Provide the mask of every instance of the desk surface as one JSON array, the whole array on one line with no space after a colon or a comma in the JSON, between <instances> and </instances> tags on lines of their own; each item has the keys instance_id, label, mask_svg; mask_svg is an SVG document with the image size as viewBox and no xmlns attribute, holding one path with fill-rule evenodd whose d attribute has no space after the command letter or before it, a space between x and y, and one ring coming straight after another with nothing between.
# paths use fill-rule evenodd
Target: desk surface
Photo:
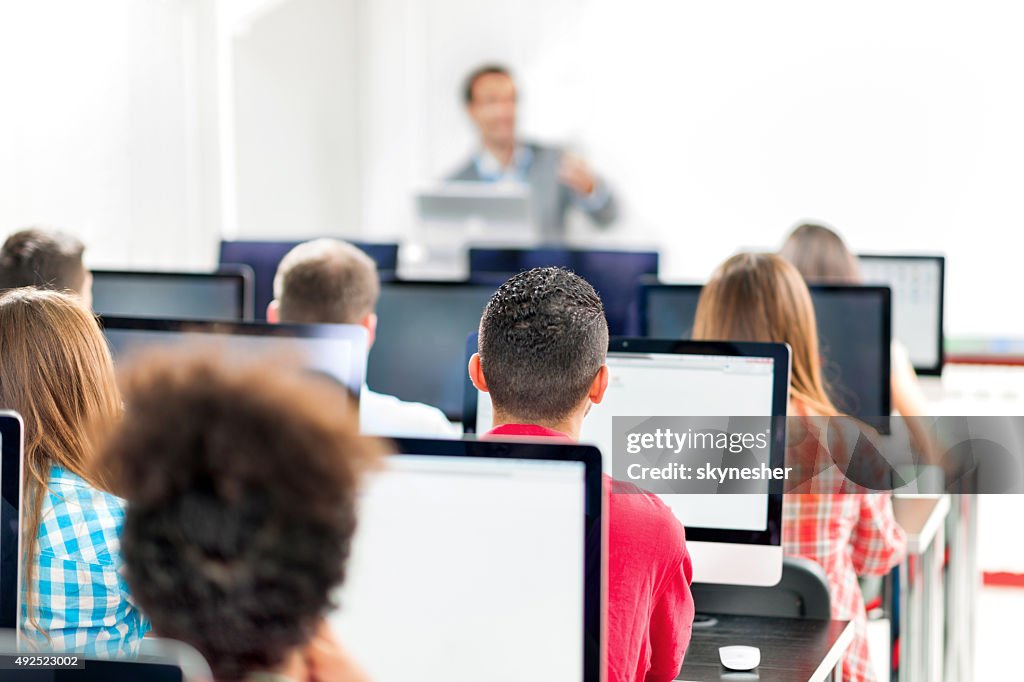
<instances>
[{"instance_id":1,"label":"desk surface","mask_svg":"<svg viewBox=\"0 0 1024 682\"><path fill-rule=\"evenodd\" d=\"M853 625L847 621L825 621L821 620L715 615L719 622L710 628L694 628L681 673L676 680L695 681L718 680L758 680L762 682L816 682L826 679L853 640ZM721 666L718 650L719 646L750 645L760 647L762 664L755 670L748 673L730 671Z\"/></svg>"},{"instance_id":2,"label":"desk surface","mask_svg":"<svg viewBox=\"0 0 1024 682\"><path fill-rule=\"evenodd\" d=\"M910 554L920 555L927 551L950 510L950 502L948 494L935 496L894 496L893 501L893 508L895 519L907 534L907 549Z\"/></svg>"}]
</instances>

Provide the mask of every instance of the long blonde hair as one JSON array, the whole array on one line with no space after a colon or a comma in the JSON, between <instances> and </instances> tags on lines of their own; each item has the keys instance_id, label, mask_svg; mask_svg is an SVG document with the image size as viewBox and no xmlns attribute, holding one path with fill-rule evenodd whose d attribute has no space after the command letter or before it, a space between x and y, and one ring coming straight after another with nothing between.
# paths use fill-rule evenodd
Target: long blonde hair
<instances>
[{"instance_id":1,"label":"long blonde hair","mask_svg":"<svg viewBox=\"0 0 1024 682\"><path fill-rule=\"evenodd\" d=\"M98 438L119 416L122 408L110 353L95 317L71 295L27 287L8 291L0 295L0 406L18 411L24 419L25 429L24 483L27 503L23 508L22 534L25 541L25 585L31 586L42 510L52 466L61 466L100 489L106 489L100 476L92 470L92 461ZM31 599L32 589L25 591L30 624L40 630Z\"/></svg>"},{"instance_id":2,"label":"long blonde hair","mask_svg":"<svg viewBox=\"0 0 1024 682\"><path fill-rule=\"evenodd\" d=\"M780 257L770 254L743 253L731 257L718 267L702 291L696 312L693 338L698 339L788 343L792 352L791 398L796 398L824 416L833 416L839 414L828 395L822 373L815 313L809 291L799 272Z\"/></svg>"}]
</instances>

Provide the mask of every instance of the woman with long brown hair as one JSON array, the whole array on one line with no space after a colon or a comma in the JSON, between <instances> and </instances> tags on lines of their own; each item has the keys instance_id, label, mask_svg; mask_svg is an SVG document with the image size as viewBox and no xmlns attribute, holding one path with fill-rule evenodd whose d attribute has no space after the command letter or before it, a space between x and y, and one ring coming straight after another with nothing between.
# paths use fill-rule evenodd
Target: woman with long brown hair
<instances>
[{"instance_id":1,"label":"woman with long brown hair","mask_svg":"<svg viewBox=\"0 0 1024 682\"><path fill-rule=\"evenodd\" d=\"M118 537L124 519L123 501L106 491L102 478L92 468L98 438L119 418L122 410L110 353L95 317L69 294L28 288L10 290L0 295L0 406L20 412L25 424L22 586L22 634L30 643L48 650L114 657L134 653L149 624L131 602L121 571Z\"/></svg>"},{"instance_id":2,"label":"woman with long brown hair","mask_svg":"<svg viewBox=\"0 0 1024 682\"><path fill-rule=\"evenodd\" d=\"M729 259L719 267L701 293L695 320L694 338L724 340L788 343L793 353L789 403L790 443L786 457L800 468L808 460L818 465L822 451L836 459L849 459L849 453L841 452L843 441L828 435L824 447L818 418L839 416L827 393L821 371L815 314L809 291L798 270L777 256L766 254L739 254ZM884 575L901 560L905 552L906 537L893 516L889 495L861 489L857 492L837 492L858 488L843 480L826 480L837 475L837 466L817 471L826 481L825 486L802 488L828 492L787 493L783 506L783 548L787 554L809 558L821 564L829 580L833 618L855 621L855 639L842 663L842 680L874 680L867 644L865 606L857 581L857 575Z\"/></svg>"},{"instance_id":3,"label":"woman with long brown hair","mask_svg":"<svg viewBox=\"0 0 1024 682\"><path fill-rule=\"evenodd\" d=\"M863 280L857 258L847 246L839 234L826 226L814 223L806 223L798 226L789 234L778 255L793 265L809 284L862 284ZM891 389L893 409L903 417L919 417L928 415L927 402L905 346L898 340L894 340L891 349ZM906 424L915 434L920 448L928 444L926 434L912 418Z\"/></svg>"}]
</instances>

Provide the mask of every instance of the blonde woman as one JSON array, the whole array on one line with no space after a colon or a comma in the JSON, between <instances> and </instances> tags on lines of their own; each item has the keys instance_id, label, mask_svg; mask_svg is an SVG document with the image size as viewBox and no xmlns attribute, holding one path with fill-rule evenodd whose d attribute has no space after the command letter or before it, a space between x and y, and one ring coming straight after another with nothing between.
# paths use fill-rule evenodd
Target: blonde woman
<instances>
[{"instance_id":1,"label":"blonde woman","mask_svg":"<svg viewBox=\"0 0 1024 682\"><path fill-rule=\"evenodd\" d=\"M786 494L783 507L783 546L786 554L810 558L822 566L829 580L832 617L855 622L855 639L842 663L842 680L874 680L867 644L865 606L857 580L857 575L884 575L904 557L906 536L895 522L888 494L869 492L843 479L838 467L821 467L822 442L816 418L840 416L827 395L821 372L815 316L809 292L800 272L776 255L740 254L722 263L702 291L695 320L694 339L708 339L788 343L792 352L792 370L789 401L790 435L787 461L806 471L808 461L821 479L801 488L828 492ZM828 462L848 460L850 452L843 452L842 440L828 437Z\"/></svg>"},{"instance_id":2,"label":"blonde woman","mask_svg":"<svg viewBox=\"0 0 1024 682\"><path fill-rule=\"evenodd\" d=\"M0 406L18 411L25 421L25 510L22 523L24 546L21 621L23 638L40 649L112 657L133 655L149 625L131 601L122 575L118 539L124 516L122 501L108 492L92 468L97 439L120 417L121 405L110 354L96 319L75 297L61 292L22 288L0 294Z\"/></svg>"}]
</instances>

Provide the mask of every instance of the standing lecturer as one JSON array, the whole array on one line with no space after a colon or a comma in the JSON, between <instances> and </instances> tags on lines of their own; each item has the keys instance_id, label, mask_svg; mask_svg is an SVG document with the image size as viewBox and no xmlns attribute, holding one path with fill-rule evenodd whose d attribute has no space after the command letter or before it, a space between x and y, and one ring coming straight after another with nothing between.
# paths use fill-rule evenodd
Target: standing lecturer
<instances>
[{"instance_id":1,"label":"standing lecturer","mask_svg":"<svg viewBox=\"0 0 1024 682\"><path fill-rule=\"evenodd\" d=\"M480 132L481 149L459 170L447 179L454 181L525 183L529 185L532 217L543 237L558 240L565 239L566 215L571 204L579 207L597 226L606 227L617 217L616 203L606 184L589 169L582 159L559 148L544 146L520 140L516 138L516 116L517 92L510 72L502 66L488 65L475 70L466 78L463 95L467 113Z\"/></svg>"}]
</instances>

